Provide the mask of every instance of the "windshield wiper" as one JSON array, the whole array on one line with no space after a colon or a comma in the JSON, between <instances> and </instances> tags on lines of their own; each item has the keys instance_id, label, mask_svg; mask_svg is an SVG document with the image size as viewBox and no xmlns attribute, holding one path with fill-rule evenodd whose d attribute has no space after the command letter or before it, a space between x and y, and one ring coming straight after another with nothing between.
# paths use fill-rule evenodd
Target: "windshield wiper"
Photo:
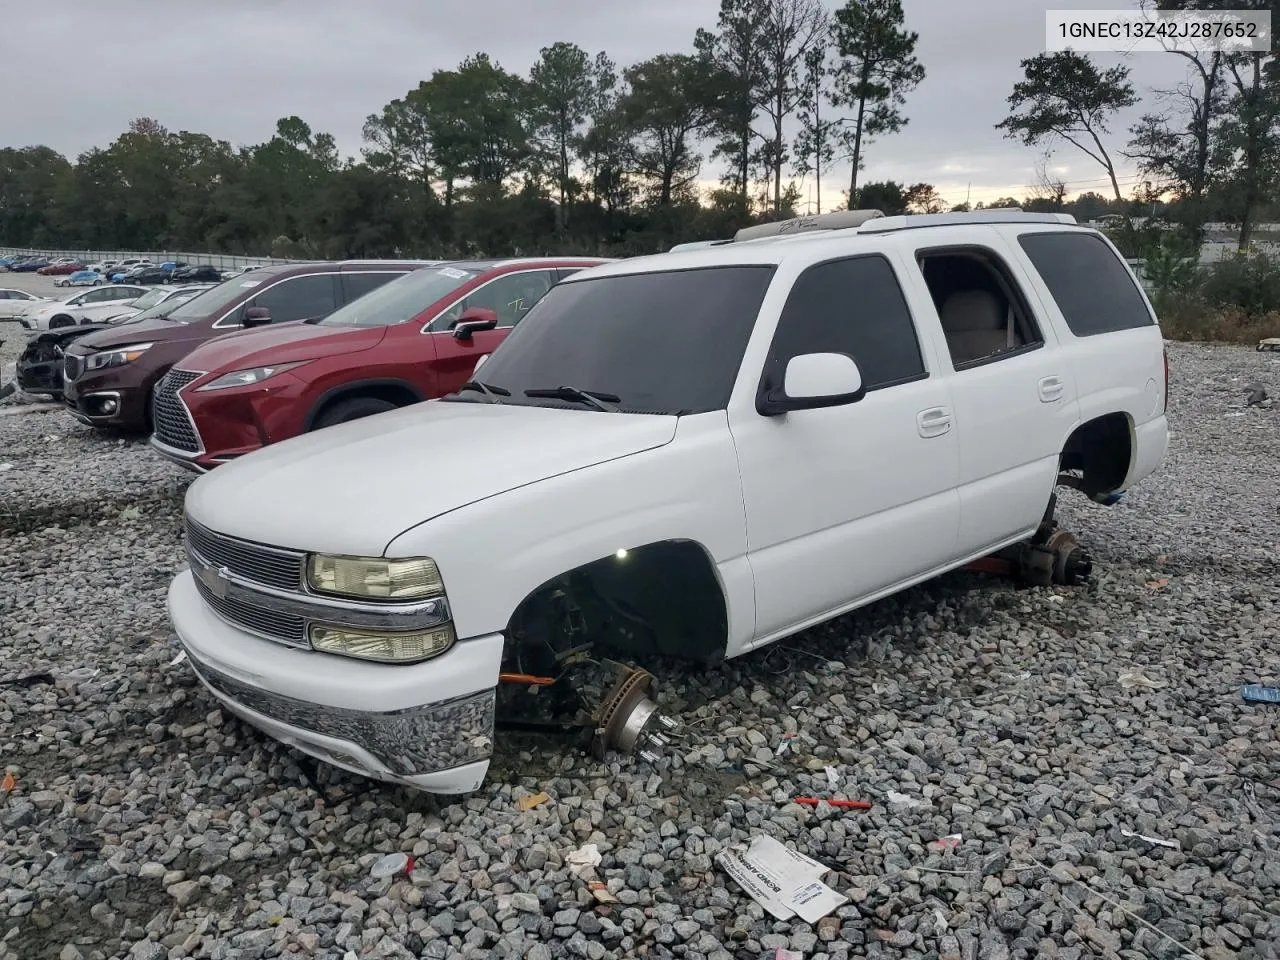
<instances>
[{"instance_id":1,"label":"windshield wiper","mask_svg":"<svg viewBox=\"0 0 1280 960\"><path fill-rule=\"evenodd\" d=\"M508 397L512 394L508 389L498 386L493 386L477 380L468 380L459 387L457 392L472 390L482 392L491 403L500 403L499 397Z\"/></svg>"},{"instance_id":2,"label":"windshield wiper","mask_svg":"<svg viewBox=\"0 0 1280 960\"><path fill-rule=\"evenodd\" d=\"M618 408L612 404L620 403L620 397L612 394L594 391L588 391L566 385L562 385L555 388L546 388L528 389L524 391L525 396L532 398L545 398L584 402L589 404L605 412L619 412Z\"/></svg>"}]
</instances>

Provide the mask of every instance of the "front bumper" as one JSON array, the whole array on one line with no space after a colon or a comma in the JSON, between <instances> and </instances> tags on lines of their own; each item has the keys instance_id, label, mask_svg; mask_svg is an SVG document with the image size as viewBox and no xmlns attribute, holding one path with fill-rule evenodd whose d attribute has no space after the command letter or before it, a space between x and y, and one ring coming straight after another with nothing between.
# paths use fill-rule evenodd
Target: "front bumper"
<instances>
[{"instance_id":1,"label":"front bumper","mask_svg":"<svg viewBox=\"0 0 1280 960\"><path fill-rule=\"evenodd\" d=\"M363 662L276 643L244 633L219 618L201 599L189 569L173 580L168 593L168 613L197 678L231 712L276 739L310 755L363 776L410 786L431 793L454 794L477 790L486 775L492 750L495 694L503 643L501 634L461 641L446 654L418 665L391 665Z\"/></svg>"},{"instance_id":2,"label":"front bumper","mask_svg":"<svg viewBox=\"0 0 1280 960\"><path fill-rule=\"evenodd\" d=\"M308 406L305 396L307 384L288 373L281 373L260 384L214 391L201 391L193 385L184 388L179 397L198 437L200 449L195 451L182 449L165 442L165 437L154 437L152 445L162 455L196 472L202 473L279 441L303 433L303 415Z\"/></svg>"},{"instance_id":3,"label":"front bumper","mask_svg":"<svg viewBox=\"0 0 1280 960\"><path fill-rule=\"evenodd\" d=\"M74 381L62 379L62 394L69 411L79 422L96 427L106 427L137 431L148 431L150 426L147 419L147 397L150 389L126 382L125 377L113 371L87 372ZM103 405L106 401L114 401L114 408L105 413Z\"/></svg>"}]
</instances>

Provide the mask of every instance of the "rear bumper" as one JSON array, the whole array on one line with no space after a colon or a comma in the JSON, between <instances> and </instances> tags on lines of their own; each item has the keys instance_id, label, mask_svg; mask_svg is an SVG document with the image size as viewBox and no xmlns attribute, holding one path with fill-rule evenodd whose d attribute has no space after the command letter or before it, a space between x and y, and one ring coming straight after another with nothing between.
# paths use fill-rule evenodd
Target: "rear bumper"
<instances>
[{"instance_id":1,"label":"rear bumper","mask_svg":"<svg viewBox=\"0 0 1280 960\"><path fill-rule=\"evenodd\" d=\"M1163 461L1168 448L1168 419L1162 414L1134 428L1134 447L1132 464L1129 475L1124 483L1126 489L1135 485L1155 472Z\"/></svg>"},{"instance_id":2,"label":"rear bumper","mask_svg":"<svg viewBox=\"0 0 1280 960\"><path fill-rule=\"evenodd\" d=\"M374 664L287 646L247 634L219 618L201 599L189 569L178 575L170 586L167 605L170 619L198 679L229 711L278 740L315 757L358 774L435 793L455 794L476 790L484 780L492 751L495 693L503 640L501 634L462 641L441 657L417 665Z\"/></svg>"}]
</instances>

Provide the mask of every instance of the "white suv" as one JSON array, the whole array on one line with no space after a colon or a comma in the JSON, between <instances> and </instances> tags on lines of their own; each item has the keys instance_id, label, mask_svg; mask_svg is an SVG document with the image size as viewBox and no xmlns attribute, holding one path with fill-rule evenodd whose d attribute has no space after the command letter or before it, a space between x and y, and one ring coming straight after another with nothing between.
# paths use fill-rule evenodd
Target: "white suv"
<instances>
[{"instance_id":1,"label":"white suv","mask_svg":"<svg viewBox=\"0 0 1280 960\"><path fill-rule=\"evenodd\" d=\"M500 673L549 674L582 648L619 649L629 656L733 657L1037 535L1059 484L1106 504L1157 469L1166 449L1167 364L1156 316L1129 267L1105 237L1065 216L1001 212L906 217L854 212L743 231L738 241L591 268L559 283L538 303L458 394L271 445L193 482L185 502L190 567L169 588L168 611L195 673L226 707L286 743L359 773L446 794L476 789L488 770Z\"/></svg>"}]
</instances>

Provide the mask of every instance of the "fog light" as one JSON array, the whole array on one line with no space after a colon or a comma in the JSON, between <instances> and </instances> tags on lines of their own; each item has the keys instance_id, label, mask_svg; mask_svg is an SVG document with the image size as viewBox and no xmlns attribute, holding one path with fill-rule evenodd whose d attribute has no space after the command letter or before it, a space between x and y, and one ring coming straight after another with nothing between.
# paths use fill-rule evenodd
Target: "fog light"
<instances>
[{"instance_id":1,"label":"fog light","mask_svg":"<svg viewBox=\"0 0 1280 960\"><path fill-rule=\"evenodd\" d=\"M405 633L381 633L313 624L308 632L311 643L315 650L375 661L405 663L425 660L443 653L451 647L457 637L451 624L429 630Z\"/></svg>"},{"instance_id":2,"label":"fog light","mask_svg":"<svg viewBox=\"0 0 1280 960\"><path fill-rule=\"evenodd\" d=\"M100 406L103 414L108 415L113 414L117 411L118 405L117 401L113 399L106 399L101 402Z\"/></svg>"}]
</instances>

